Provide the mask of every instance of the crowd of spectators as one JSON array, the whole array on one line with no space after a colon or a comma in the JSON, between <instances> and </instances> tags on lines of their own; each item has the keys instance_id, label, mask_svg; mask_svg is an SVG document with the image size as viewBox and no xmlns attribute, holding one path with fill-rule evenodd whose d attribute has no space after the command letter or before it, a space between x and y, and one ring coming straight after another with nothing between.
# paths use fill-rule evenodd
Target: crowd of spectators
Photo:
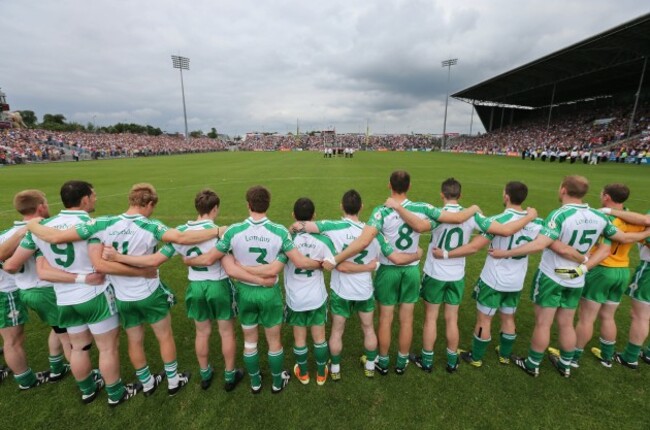
<instances>
[{"instance_id":1,"label":"crowd of spectators","mask_svg":"<svg viewBox=\"0 0 650 430\"><path fill-rule=\"evenodd\" d=\"M187 142L182 136L173 136L169 135L153 136L134 134L100 134L77 132L54 132L42 130L20 129L0 130L0 164L19 164L27 162L67 160L92 159L111 157L131 157L219 151L227 149L228 143L218 139L211 139L206 137L194 138Z\"/></svg>"},{"instance_id":2,"label":"crowd of spectators","mask_svg":"<svg viewBox=\"0 0 650 430\"><path fill-rule=\"evenodd\" d=\"M302 134L298 136L290 134L286 135L251 133L238 145L238 150L257 151L294 150L300 149L304 150L321 151L327 148L350 148L355 150L396 151L421 150L431 149L433 142L432 136L417 134L382 135L348 134L335 134L331 132L318 133Z\"/></svg>"},{"instance_id":3,"label":"crowd of spectators","mask_svg":"<svg viewBox=\"0 0 650 430\"><path fill-rule=\"evenodd\" d=\"M646 103L639 107L630 133L631 139L626 139L631 111L630 107L606 107L564 112L552 118L549 125L547 116L540 111L540 115L527 121L507 126L476 137L460 137L450 141L449 150L462 152L471 151L493 154L506 154L511 153L540 155L544 153L549 154L576 154L580 158L599 152L603 158L611 153L622 159L623 152L627 155L646 154L650 143L650 106Z\"/></svg>"}]
</instances>

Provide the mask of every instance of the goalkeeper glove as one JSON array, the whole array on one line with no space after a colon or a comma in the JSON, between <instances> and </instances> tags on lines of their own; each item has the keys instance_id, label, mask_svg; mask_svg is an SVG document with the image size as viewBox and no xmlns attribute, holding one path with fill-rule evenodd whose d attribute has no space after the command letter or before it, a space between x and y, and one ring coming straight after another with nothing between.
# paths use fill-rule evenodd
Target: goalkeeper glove
<instances>
[{"instance_id":1,"label":"goalkeeper glove","mask_svg":"<svg viewBox=\"0 0 650 430\"><path fill-rule=\"evenodd\" d=\"M584 263L578 266L573 268L558 268L554 270L557 276L563 279L574 279L580 277L584 275L588 272L588 268Z\"/></svg>"}]
</instances>

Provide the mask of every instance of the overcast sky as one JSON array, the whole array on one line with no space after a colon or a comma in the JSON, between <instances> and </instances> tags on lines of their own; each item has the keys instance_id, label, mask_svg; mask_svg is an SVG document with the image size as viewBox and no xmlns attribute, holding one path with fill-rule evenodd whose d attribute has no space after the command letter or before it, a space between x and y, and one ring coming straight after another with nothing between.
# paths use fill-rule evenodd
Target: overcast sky
<instances>
[{"instance_id":1,"label":"overcast sky","mask_svg":"<svg viewBox=\"0 0 650 430\"><path fill-rule=\"evenodd\" d=\"M171 132L184 130L179 70L172 69L171 53L190 57L190 71L184 73L189 130L217 128L220 133L241 134L251 131L295 131L298 118L301 131L335 127L337 132L365 132L367 120L373 133L442 133L447 74L440 61L458 57L458 64L452 68L450 88L452 93L649 12L648 2L635 0L546 0L542 1L468 0L256 0L221 1L213 0L169 1L0 0L0 28L4 37L0 49L0 84L13 110L34 110L40 120L45 113L63 113L69 121L106 125L124 121L152 125ZM447 131L469 132L471 106L450 98ZM474 133L480 128L474 115Z\"/></svg>"}]
</instances>

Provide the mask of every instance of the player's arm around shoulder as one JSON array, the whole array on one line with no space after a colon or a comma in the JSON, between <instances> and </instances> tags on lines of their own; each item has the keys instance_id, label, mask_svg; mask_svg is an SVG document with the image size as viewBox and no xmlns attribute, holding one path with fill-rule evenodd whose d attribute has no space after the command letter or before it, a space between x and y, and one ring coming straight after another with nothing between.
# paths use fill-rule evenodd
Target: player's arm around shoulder
<instances>
[{"instance_id":1,"label":"player's arm around shoulder","mask_svg":"<svg viewBox=\"0 0 650 430\"><path fill-rule=\"evenodd\" d=\"M537 211L533 208L527 208L525 216L518 220L513 221L501 224L498 219L492 220L487 230L488 233L506 237L513 235L524 228L529 223L537 219Z\"/></svg>"},{"instance_id":2,"label":"player's arm around shoulder","mask_svg":"<svg viewBox=\"0 0 650 430\"><path fill-rule=\"evenodd\" d=\"M102 252L102 259L113 262L121 263L136 267L152 267L157 268L165 262L169 260L174 254L169 255L164 252L165 247L153 254L138 256L133 256L119 253L113 246L108 245L104 245Z\"/></svg>"},{"instance_id":3,"label":"player's arm around shoulder","mask_svg":"<svg viewBox=\"0 0 650 430\"><path fill-rule=\"evenodd\" d=\"M480 207L476 205L473 205L468 208L466 208L458 212L445 211L438 209L439 215L436 220L441 223L460 224L468 220L473 217L477 214L480 214Z\"/></svg>"},{"instance_id":4,"label":"player's arm around shoulder","mask_svg":"<svg viewBox=\"0 0 650 430\"><path fill-rule=\"evenodd\" d=\"M650 212L643 214L625 210L621 210L609 208L601 208L600 211L606 214L610 214L615 217L619 218L627 223L637 225L646 226L650 226Z\"/></svg>"},{"instance_id":5,"label":"player's arm around shoulder","mask_svg":"<svg viewBox=\"0 0 650 430\"><path fill-rule=\"evenodd\" d=\"M105 275L99 272L88 274L77 274L68 272L51 266L45 257L41 256L37 256L36 261L36 269L38 277L42 280L50 282L63 283L74 283L92 285L101 285L105 280Z\"/></svg>"},{"instance_id":6,"label":"player's arm around shoulder","mask_svg":"<svg viewBox=\"0 0 650 430\"><path fill-rule=\"evenodd\" d=\"M432 251L434 258L438 259L455 258L459 258L468 256L472 255L476 253L480 250L486 247L491 241L489 238L483 235L477 235L467 244L447 252L447 254L445 257L445 250L438 248L434 248Z\"/></svg>"},{"instance_id":7,"label":"player's arm around shoulder","mask_svg":"<svg viewBox=\"0 0 650 430\"><path fill-rule=\"evenodd\" d=\"M27 232L27 227L22 227L14 232L10 237L4 237L4 234L0 234L2 238L0 246L0 261L4 261L11 257L17 248ZM9 232L5 233L9 235Z\"/></svg>"},{"instance_id":8,"label":"player's arm around shoulder","mask_svg":"<svg viewBox=\"0 0 650 430\"><path fill-rule=\"evenodd\" d=\"M405 223L415 231L419 233L430 231L432 228L431 220L432 216L428 215L424 218L420 217L414 212L406 208L392 198L388 198L384 203L384 207L395 211L402 219ZM440 219L441 211L434 216L434 219ZM372 225L373 219L372 216L367 225ZM375 213L382 213L382 217L386 214L381 212L372 212Z\"/></svg>"},{"instance_id":9,"label":"player's arm around shoulder","mask_svg":"<svg viewBox=\"0 0 650 430\"><path fill-rule=\"evenodd\" d=\"M221 227L216 227L204 229L188 230L181 231L172 227L171 229L159 223L158 230L154 233L157 239L166 242L176 243L182 245L191 245L201 243L216 238L218 239L222 237Z\"/></svg>"},{"instance_id":10,"label":"player's arm around shoulder","mask_svg":"<svg viewBox=\"0 0 650 430\"><path fill-rule=\"evenodd\" d=\"M324 259L323 267L330 270L338 264L356 255L368 247L374 238L379 234L379 230L374 226L366 224L358 238L350 243L347 248L346 248L334 256L334 265L330 264L333 262Z\"/></svg>"},{"instance_id":11,"label":"player's arm around shoulder","mask_svg":"<svg viewBox=\"0 0 650 430\"><path fill-rule=\"evenodd\" d=\"M116 262L104 260L102 256L104 245L98 242L90 242L88 245L88 254L95 271L102 273L123 276L150 278L155 278L157 275L157 270L154 268L139 268Z\"/></svg>"},{"instance_id":12,"label":"player's arm around shoulder","mask_svg":"<svg viewBox=\"0 0 650 430\"><path fill-rule=\"evenodd\" d=\"M28 221L27 226L28 230L34 235L44 241L53 244L59 244L84 240L85 238L80 235L81 229L88 224L87 231L89 232L87 236L88 238L94 233L90 233L91 229L94 220L87 221L87 222L75 227L71 227L65 230L60 230L46 226L36 219Z\"/></svg>"}]
</instances>

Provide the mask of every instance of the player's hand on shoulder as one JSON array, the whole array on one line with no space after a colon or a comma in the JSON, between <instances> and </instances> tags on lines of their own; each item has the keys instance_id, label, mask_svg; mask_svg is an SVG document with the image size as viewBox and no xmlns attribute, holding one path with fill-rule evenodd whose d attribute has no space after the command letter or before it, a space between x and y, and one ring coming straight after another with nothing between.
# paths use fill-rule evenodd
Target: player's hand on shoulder
<instances>
[{"instance_id":1,"label":"player's hand on shoulder","mask_svg":"<svg viewBox=\"0 0 650 430\"><path fill-rule=\"evenodd\" d=\"M385 201L384 206L388 208L395 209L399 206L399 204L396 200L391 197L390 197Z\"/></svg>"},{"instance_id":2,"label":"player's hand on shoulder","mask_svg":"<svg viewBox=\"0 0 650 430\"><path fill-rule=\"evenodd\" d=\"M302 225L300 222L295 222L289 227L289 231L293 234L303 231L304 226L304 222Z\"/></svg>"},{"instance_id":3,"label":"player's hand on shoulder","mask_svg":"<svg viewBox=\"0 0 650 430\"><path fill-rule=\"evenodd\" d=\"M475 205L470 206L469 210L470 209L476 213L482 213L482 211L480 207L478 205L474 204Z\"/></svg>"},{"instance_id":4,"label":"player's hand on shoulder","mask_svg":"<svg viewBox=\"0 0 650 430\"><path fill-rule=\"evenodd\" d=\"M538 217L538 213L536 209L532 207L527 207L526 209L527 215L531 216L532 218L536 218Z\"/></svg>"}]
</instances>

